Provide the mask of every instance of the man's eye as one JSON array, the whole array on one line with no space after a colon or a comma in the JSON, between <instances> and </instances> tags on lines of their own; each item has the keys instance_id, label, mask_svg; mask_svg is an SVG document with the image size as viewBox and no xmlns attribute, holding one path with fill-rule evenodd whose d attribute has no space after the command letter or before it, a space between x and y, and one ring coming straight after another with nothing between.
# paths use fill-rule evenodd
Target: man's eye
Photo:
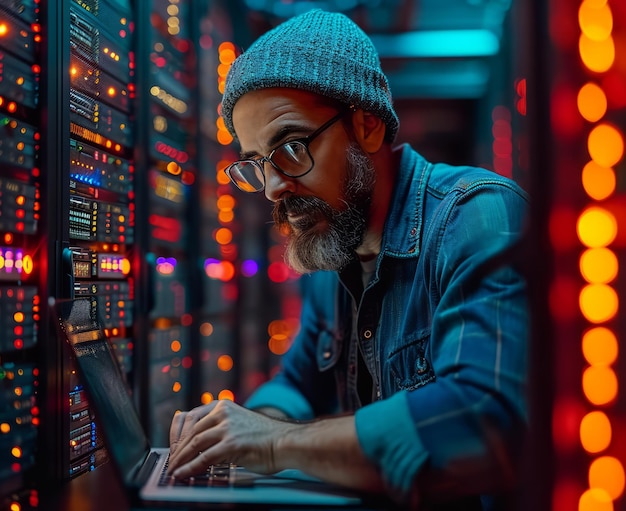
<instances>
[{"instance_id":1,"label":"man's eye","mask_svg":"<svg viewBox=\"0 0 626 511\"><path fill-rule=\"evenodd\" d=\"M303 155L306 155L306 146L302 142L298 141L294 141L292 142L288 142L281 146L277 152L280 153L280 158L295 161L300 161Z\"/></svg>"}]
</instances>

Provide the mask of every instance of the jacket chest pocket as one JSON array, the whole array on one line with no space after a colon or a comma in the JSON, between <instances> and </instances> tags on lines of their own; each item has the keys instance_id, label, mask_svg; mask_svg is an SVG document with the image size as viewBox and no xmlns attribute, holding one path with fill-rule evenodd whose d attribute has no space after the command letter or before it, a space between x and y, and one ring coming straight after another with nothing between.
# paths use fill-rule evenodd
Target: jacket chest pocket
<instances>
[{"instance_id":1,"label":"jacket chest pocket","mask_svg":"<svg viewBox=\"0 0 626 511\"><path fill-rule=\"evenodd\" d=\"M402 390L412 390L420 387L434 380L435 374L428 356L427 355L427 349L429 338L427 337L409 343L399 350L391 354L387 359L390 394Z\"/></svg>"},{"instance_id":2,"label":"jacket chest pocket","mask_svg":"<svg viewBox=\"0 0 626 511\"><path fill-rule=\"evenodd\" d=\"M318 370L321 372L327 371L335 366L340 356L341 345L337 337L334 333L327 330L323 330L319 333L317 345L316 356Z\"/></svg>"}]
</instances>

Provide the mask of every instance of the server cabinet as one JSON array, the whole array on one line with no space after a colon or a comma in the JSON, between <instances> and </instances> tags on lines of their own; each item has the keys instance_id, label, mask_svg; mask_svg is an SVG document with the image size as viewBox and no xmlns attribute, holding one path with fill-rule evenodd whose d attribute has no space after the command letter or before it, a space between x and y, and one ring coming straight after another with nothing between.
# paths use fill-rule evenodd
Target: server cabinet
<instances>
[{"instance_id":1,"label":"server cabinet","mask_svg":"<svg viewBox=\"0 0 626 511\"><path fill-rule=\"evenodd\" d=\"M143 169L138 192L138 217L142 225L141 262L145 267L143 291L145 297L142 362L143 367L141 383L148 386L145 393L149 397L142 403L144 422L153 443L167 446L169 425L175 411L190 406L191 374L193 364L197 362L192 347L194 320L192 308L197 299L194 292L198 275L196 271L197 250L195 246L197 224L193 215L197 181L196 44L192 39L192 24L195 2L154 1L136 3L138 25L137 52L140 62L138 66L138 103L137 132L140 138L135 151Z\"/></svg>"},{"instance_id":2,"label":"server cabinet","mask_svg":"<svg viewBox=\"0 0 626 511\"><path fill-rule=\"evenodd\" d=\"M135 225L134 216L134 162L133 85L134 64L132 48L132 13L130 4L125 1L112 0L91 3L73 2L64 7L69 10L69 141L60 140L60 146L69 147L68 161L65 167L69 172L59 184L68 187L67 221L68 231L62 233L61 288L70 292L58 299L89 296L96 313L101 317L109 338L115 348L124 373L130 381L132 374L132 351L135 279L132 261ZM93 468L102 443L98 434L97 419L90 407L79 377L68 359L64 369L68 384L69 420L68 432L69 462L68 475L72 476Z\"/></svg>"},{"instance_id":3,"label":"server cabinet","mask_svg":"<svg viewBox=\"0 0 626 511\"><path fill-rule=\"evenodd\" d=\"M192 204L196 193L196 56L190 32L197 3L172 0L62 0L55 2L8 0L0 4L0 268L0 507L38 507L38 492L95 468L107 455L98 431L98 418L92 410L68 351L56 333L52 306L55 301L88 295L104 325L153 443L167 444L166 430L175 410L192 405L191 376L196 357L192 340L195 323L192 307L198 307L196 267L201 267L195 246L199 222L193 221Z\"/></svg>"},{"instance_id":4,"label":"server cabinet","mask_svg":"<svg viewBox=\"0 0 626 511\"><path fill-rule=\"evenodd\" d=\"M41 126L39 122L40 96L39 84L41 69L38 52L41 41L39 13L35 1L14 1L0 4L0 301L0 446L0 496L22 489L27 475L35 466L42 407L36 392L41 380L38 350L40 341L39 334L43 294L41 286L45 266L39 263L38 258L43 252L40 218L42 189L40 159Z\"/></svg>"}]
</instances>

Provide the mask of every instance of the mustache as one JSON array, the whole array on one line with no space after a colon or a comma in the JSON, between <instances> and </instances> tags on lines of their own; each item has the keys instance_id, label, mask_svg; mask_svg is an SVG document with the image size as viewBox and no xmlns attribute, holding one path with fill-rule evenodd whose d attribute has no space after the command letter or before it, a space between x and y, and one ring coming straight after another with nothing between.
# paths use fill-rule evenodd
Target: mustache
<instances>
[{"instance_id":1,"label":"mustache","mask_svg":"<svg viewBox=\"0 0 626 511\"><path fill-rule=\"evenodd\" d=\"M322 200L316 197L305 197L293 195L284 198L274 204L273 217L275 222L279 227L288 224L288 215L290 214L309 218L312 223L321 217L329 218L332 216L333 210L329 204Z\"/></svg>"}]
</instances>

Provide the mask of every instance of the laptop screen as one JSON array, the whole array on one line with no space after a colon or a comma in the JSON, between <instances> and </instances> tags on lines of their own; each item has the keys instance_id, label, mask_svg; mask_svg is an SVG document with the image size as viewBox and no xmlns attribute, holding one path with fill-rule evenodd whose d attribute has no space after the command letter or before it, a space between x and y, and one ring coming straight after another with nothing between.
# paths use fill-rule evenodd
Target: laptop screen
<instances>
[{"instance_id":1,"label":"laptop screen","mask_svg":"<svg viewBox=\"0 0 626 511\"><path fill-rule=\"evenodd\" d=\"M61 329L75 354L79 376L87 391L89 401L95 410L98 423L103 430L104 438L108 451L121 471L123 479L127 482L131 480L132 472L145 457L149 448L149 444L118 365L97 315L95 300L88 298L57 302L56 307Z\"/></svg>"}]
</instances>

